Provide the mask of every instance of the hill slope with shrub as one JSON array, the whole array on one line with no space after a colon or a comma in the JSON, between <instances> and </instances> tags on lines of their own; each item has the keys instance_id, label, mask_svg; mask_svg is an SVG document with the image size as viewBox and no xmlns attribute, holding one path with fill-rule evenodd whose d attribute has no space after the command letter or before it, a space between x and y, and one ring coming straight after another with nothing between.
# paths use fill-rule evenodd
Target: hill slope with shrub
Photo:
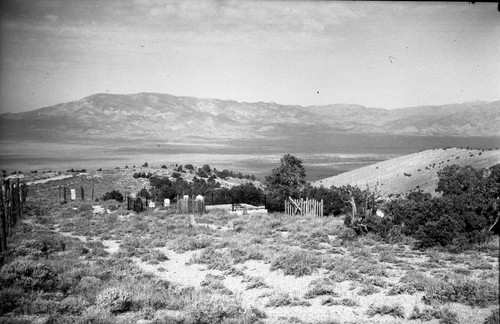
<instances>
[{"instance_id":1,"label":"hill slope with shrub","mask_svg":"<svg viewBox=\"0 0 500 324\"><path fill-rule=\"evenodd\" d=\"M488 168L497 163L500 163L500 150L479 150L459 148L448 148L446 149L439 149L429 150L399 157L354 170L340 174L336 176L316 181L311 184L315 187L323 187L328 188L332 186L340 187L346 185L374 188L377 186L382 195L399 194L404 194L417 191L436 194L435 190L438 180L438 172L447 166L455 164L461 166L465 166L469 165L475 168Z\"/></svg>"}]
</instances>

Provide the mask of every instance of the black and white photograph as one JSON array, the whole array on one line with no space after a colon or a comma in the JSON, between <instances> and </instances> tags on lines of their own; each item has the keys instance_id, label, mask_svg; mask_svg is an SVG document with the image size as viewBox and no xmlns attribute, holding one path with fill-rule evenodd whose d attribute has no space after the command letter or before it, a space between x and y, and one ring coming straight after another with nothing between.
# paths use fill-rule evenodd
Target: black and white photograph
<instances>
[{"instance_id":1,"label":"black and white photograph","mask_svg":"<svg viewBox=\"0 0 500 324\"><path fill-rule=\"evenodd\" d=\"M362 323L499 324L500 182L500 4L491 2L236 0L0 0L0 324L349 324Z\"/></svg>"}]
</instances>

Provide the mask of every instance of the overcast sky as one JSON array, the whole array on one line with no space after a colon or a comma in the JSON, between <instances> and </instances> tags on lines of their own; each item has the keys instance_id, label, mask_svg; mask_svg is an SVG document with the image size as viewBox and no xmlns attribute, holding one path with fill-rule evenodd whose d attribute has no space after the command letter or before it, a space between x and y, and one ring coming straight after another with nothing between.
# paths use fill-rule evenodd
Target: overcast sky
<instances>
[{"instance_id":1,"label":"overcast sky","mask_svg":"<svg viewBox=\"0 0 500 324\"><path fill-rule=\"evenodd\" d=\"M205 1L121 0L106 1L69 0L1 0L0 112L30 110L78 99L97 93L120 93L156 92L176 95L306 105L350 103L371 107L392 108L500 99L500 16L495 3L398 3L307 1Z\"/></svg>"}]
</instances>

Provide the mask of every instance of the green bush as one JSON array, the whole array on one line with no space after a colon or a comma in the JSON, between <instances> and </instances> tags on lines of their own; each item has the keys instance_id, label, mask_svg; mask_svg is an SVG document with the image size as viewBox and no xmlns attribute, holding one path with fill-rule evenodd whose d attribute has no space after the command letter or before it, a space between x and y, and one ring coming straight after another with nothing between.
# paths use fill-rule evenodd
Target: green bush
<instances>
[{"instance_id":1,"label":"green bush","mask_svg":"<svg viewBox=\"0 0 500 324\"><path fill-rule=\"evenodd\" d=\"M179 238L175 241L175 251L181 252L197 250L209 247L212 244L213 238L205 234L199 234L194 237L183 236Z\"/></svg>"},{"instance_id":2,"label":"green bush","mask_svg":"<svg viewBox=\"0 0 500 324\"><path fill-rule=\"evenodd\" d=\"M123 202L124 200L124 199L123 195L119 192L115 190L110 191L112 192L106 192L103 196L102 198L104 201L113 199L119 202Z\"/></svg>"},{"instance_id":3,"label":"green bush","mask_svg":"<svg viewBox=\"0 0 500 324\"><path fill-rule=\"evenodd\" d=\"M444 215L436 221L429 221L423 225L419 227L419 230L415 233L416 238L420 240L416 247L423 249L431 247L438 245L443 247L449 245L453 240L456 235L456 230L458 226L458 222L452 217L448 215Z\"/></svg>"},{"instance_id":4,"label":"green bush","mask_svg":"<svg viewBox=\"0 0 500 324\"><path fill-rule=\"evenodd\" d=\"M31 256L38 257L52 253L66 250L66 245L65 240L57 237L52 234L45 234L39 233L36 238L30 239L25 239L20 242L13 248L9 252L9 254L16 257L19 256Z\"/></svg>"},{"instance_id":5,"label":"green bush","mask_svg":"<svg viewBox=\"0 0 500 324\"><path fill-rule=\"evenodd\" d=\"M309 299L314 298L318 296L328 295L337 297L339 295L338 294L335 290L334 282L330 279L326 278L321 278L323 279L318 279L311 282L310 284L310 288L309 289L304 296L304 298Z\"/></svg>"},{"instance_id":6,"label":"green bush","mask_svg":"<svg viewBox=\"0 0 500 324\"><path fill-rule=\"evenodd\" d=\"M268 288L269 286L265 283L265 279L262 277L251 277L247 280L248 282L246 289L246 290L262 288Z\"/></svg>"},{"instance_id":7,"label":"green bush","mask_svg":"<svg viewBox=\"0 0 500 324\"><path fill-rule=\"evenodd\" d=\"M292 297L287 293L281 293L271 296L268 302L265 306L268 307L274 307L295 306L311 306L311 303L307 301L301 300L296 297Z\"/></svg>"},{"instance_id":8,"label":"green bush","mask_svg":"<svg viewBox=\"0 0 500 324\"><path fill-rule=\"evenodd\" d=\"M353 229L349 228L344 228L346 229L342 229L338 235L338 239L342 240L343 241L353 241L357 238L357 234L356 233ZM346 217L347 219L347 216Z\"/></svg>"},{"instance_id":9,"label":"green bush","mask_svg":"<svg viewBox=\"0 0 500 324\"><path fill-rule=\"evenodd\" d=\"M193 324L218 324L231 319L240 319L244 314L244 310L240 304L233 298L229 297L223 297L215 295L200 295L187 309L187 313Z\"/></svg>"},{"instance_id":10,"label":"green bush","mask_svg":"<svg viewBox=\"0 0 500 324\"><path fill-rule=\"evenodd\" d=\"M440 303L454 302L461 303L473 306L485 307L498 301L498 288L491 282L485 282L472 279L466 277L462 278L459 277L448 280L437 280L430 284L426 285L423 299L427 304L433 301L442 302Z\"/></svg>"},{"instance_id":11,"label":"green bush","mask_svg":"<svg viewBox=\"0 0 500 324\"><path fill-rule=\"evenodd\" d=\"M229 253L216 250L212 248L208 248L202 252L198 257L193 258L192 262L194 263L203 264L207 265L208 269L212 269L224 271L227 271L231 269L233 265Z\"/></svg>"},{"instance_id":12,"label":"green bush","mask_svg":"<svg viewBox=\"0 0 500 324\"><path fill-rule=\"evenodd\" d=\"M390 315L394 317L404 318L404 309L401 305L395 304L397 305L379 305L381 306L370 305L369 310L368 308L367 314L371 317L375 316L376 314L385 315Z\"/></svg>"},{"instance_id":13,"label":"green bush","mask_svg":"<svg viewBox=\"0 0 500 324\"><path fill-rule=\"evenodd\" d=\"M0 289L0 316L9 313L13 311L22 304L22 300L24 296L24 290L19 287L10 287L8 288Z\"/></svg>"},{"instance_id":14,"label":"green bush","mask_svg":"<svg viewBox=\"0 0 500 324\"><path fill-rule=\"evenodd\" d=\"M292 250L283 253L273 260L271 266L271 271L282 269L285 275L293 275L297 277L311 274L322 266L322 257L311 252L302 250Z\"/></svg>"},{"instance_id":15,"label":"green bush","mask_svg":"<svg viewBox=\"0 0 500 324\"><path fill-rule=\"evenodd\" d=\"M337 299L331 298L333 297L328 297L322 301L322 305L331 306L336 305L340 305L344 306L351 307L359 306L358 302L355 301L355 300L347 298Z\"/></svg>"},{"instance_id":16,"label":"green bush","mask_svg":"<svg viewBox=\"0 0 500 324\"><path fill-rule=\"evenodd\" d=\"M500 323L500 318L499 309L497 308L498 309L494 309L489 316L485 319L484 324L496 324Z\"/></svg>"},{"instance_id":17,"label":"green bush","mask_svg":"<svg viewBox=\"0 0 500 324\"><path fill-rule=\"evenodd\" d=\"M119 288L107 288L99 293L96 298L95 304L99 307L109 310L112 313L118 313L123 312L129 310L132 304L132 296L130 293Z\"/></svg>"},{"instance_id":18,"label":"green bush","mask_svg":"<svg viewBox=\"0 0 500 324\"><path fill-rule=\"evenodd\" d=\"M56 282L56 277L52 270L44 264L40 263L28 258L22 257L23 258L18 258L8 264L3 265L0 271L0 287L7 288L16 285L28 290L40 290L49 291L55 288Z\"/></svg>"}]
</instances>

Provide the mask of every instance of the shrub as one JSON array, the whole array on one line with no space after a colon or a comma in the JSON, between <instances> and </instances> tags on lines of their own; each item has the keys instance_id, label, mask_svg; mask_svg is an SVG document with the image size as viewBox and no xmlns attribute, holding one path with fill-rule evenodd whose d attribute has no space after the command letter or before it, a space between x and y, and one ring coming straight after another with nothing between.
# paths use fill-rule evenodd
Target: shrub
<instances>
[{"instance_id":1,"label":"shrub","mask_svg":"<svg viewBox=\"0 0 500 324\"><path fill-rule=\"evenodd\" d=\"M308 275L312 274L315 270L320 268L322 264L322 260L321 257L308 251L298 250L291 250L291 251L283 253L273 260L271 266L271 271L274 271L278 269L282 269L285 275L293 275L297 277Z\"/></svg>"},{"instance_id":2,"label":"shrub","mask_svg":"<svg viewBox=\"0 0 500 324\"><path fill-rule=\"evenodd\" d=\"M443 215L436 221L429 221L423 225L418 230L414 236L421 241L417 244L417 248L423 249L435 246L446 246L451 243L456 236L456 228L458 227L458 223L456 219L448 215Z\"/></svg>"},{"instance_id":3,"label":"shrub","mask_svg":"<svg viewBox=\"0 0 500 324\"><path fill-rule=\"evenodd\" d=\"M498 301L498 291L494 284L490 282L483 282L468 278L457 278L446 281L437 280L432 284L426 285L425 292L423 299L427 304L433 301L444 303L449 302L454 302L466 304L472 306L484 307Z\"/></svg>"},{"instance_id":4,"label":"shrub","mask_svg":"<svg viewBox=\"0 0 500 324\"><path fill-rule=\"evenodd\" d=\"M14 256L32 256L39 257L43 255L47 255L53 252L64 251L66 248L66 244L65 240L55 236L52 234L41 233L37 233L36 238L32 239L24 239L16 246L9 253Z\"/></svg>"},{"instance_id":5,"label":"shrub","mask_svg":"<svg viewBox=\"0 0 500 324\"><path fill-rule=\"evenodd\" d=\"M262 288L266 288L270 287L265 283L265 281L263 277L251 277L248 279L248 283L246 289L246 290Z\"/></svg>"},{"instance_id":6,"label":"shrub","mask_svg":"<svg viewBox=\"0 0 500 324\"><path fill-rule=\"evenodd\" d=\"M353 241L357 238L357 234L356 233L353 229L349 228L344 228L346 229L342 229L340 233L338 235L338 239L342 240L343 241Z\"/></svg>"},{"instance_id":7,"label":"shrub","mask_svg":"<svg viewBox=\"0 0 500 324\"><path fill-rule=\"evenodd\" d=\"M498 309L494 309L489 316L485 319L484 324L495 324L500 323L500 318L499 309L497 308Z\"/></svg>"},{"instance_id":8,"label":"shrub","mask_svg":"<svg viewBox=\"0 0 500 324\"><path fill-rule=\"evenodd\" d=\"M199 234L194 237L189 237L185 236L181 237L175 241L175 250L179 252L191 251L201 249L208 247L212 244L212 238L205 234Z\"/></svg>"},{"instance_id":9,"label":"shrub","mask_svg":"<svg viewBox=\"0 0 500 324\"><path fill-rule=\"evenodd\" d=\"M359 290L357 294L361 296L365 296L373 294L380 292L380 289L379 289L372 285L366 285L360 290Z\"/></svg>"},{"instance_id":10,"label":"shrub","mask_svg":"<svg viewBox=\"0 0 500 324\"><path fill-rule=\"evenodd\" d=\"M80 293L84 296L90 301L94 301L96 293L102 286L102 281L98 278L94 276L83 276L80 280L80 281L77 285L75 290Z\"/></svg>"},{"instance_id":11,"label":"shrub","mask_svg":"<svg viewBox=\"0 0 500 324\"><path fill-rule=\"evenodd\" d=\"M304 296L304 298L309 299L314 298L318 296L329 295L334 296L338 296L338 295L335 291L335 289L334 284L332 280L327 278L321 278L323 279L318 279L311 282L310 284L310 288L309 289Z\"/></svg>"},{"instance_id":12,"label":"shrub","mask_svg":"<svg viewBox=\"0 0 500 324\"><path fill-rule=\"evenodd\" d=\"M111 314L109 310L110 309L104 309L100 307L96 306L92 306L88 308L83 312L83 313L80 320L81 323L104 324L112 323L111 318Z\"/></svg>"},{"instance_id":13,"label":"shrub","mask_svg":"<svg viewBox=\"0 0 500 324\"><path fill-rule=\"evenodd\" d=\"M225 287L223 281L224 277L223 276L208 274L207 275L204 280L200 283L200 286L204 287L204 291L211 293L217 292L217 293L225 295L232 295L233 293L229 289Z\"/></svg>"},{"instance_id":14,"label":"shrub","mask_svg":"<svg viewBox=\"0 0 500 324\"><path fill-rule=\"evenodd\" d=\"M23 297L24 292L22 288L18 287L9 287L11 288L1 289L0 292L0 316L11 312L21 305Z\"/></svg>"},{"instance_id":15,"label":"shrub","mask_svg":"<svg viewBox=\"0 0 500 324\"><path fill-rule=\"evenodd\" d=\"M25 289L34 290L44 290L48 291L53 289L55 286L55 275L52 270L48 268L45 264L36 262L36 261L24 257L15 259L13 262L4 265L0 270L0 287L6 288L17 285Z\"/></svg>"},{"instance_id":16,"label":"shrub","mask_svg":"<svg viewBox=\"0 0 500 324\"><path fill-rule=\"evenodd\" d=\"M376 314L385 315L390 315L394 317L404 318L404 309L401 305L395 304L397 305L384 305L376 306L372 304L369 308L367 312L367 314L371 317L375 316Z\"/></svg>"},{"instance_id":17,"label":"shrub","mask_svg":"<svg viewBox=\"0 0 500 324\"><path fill-rule=\"evenodd\" d=\"M414 320L429 321L435 318L436 316L436 310L432 309L426 309L420 310L419 306L415 306L412 312L412 313L408 319L410 320Z\"/></svg>"},{"instance_id":18,"label":"shrub","mask_svg":"<svg viewBox=\"0 0 500 324\"><path fill-rule=\"evenodd\" d=\"M223 271L232 269L232 262L230 257L228 253L221 252L213 249L214 248L208 248L201 253L198 257L192 259L193 263L203 264L207 264L208 269L214 269Z\"/></svg>"},{"instance_id":19,"label":"shrub","mask_svg":"<svg viewBox=\"0 0 500 324\"><path fill-rule=\"evenodd\" d=\"M458 324L459 322L457 317L457 313L452 311L447 308L443 308L437 312L436 317L439 318L439 323L442 324Z\"/></svg>"},{"instance_id":20,"label":"shrub","mask_svg":"<svg viewBox=\"0 0 500 324\"><path fill-rule=\"evenodd\" d=\"M123 312L129 310L132 304L132 296L130 293L119 288L107 288L99 293L96 298L95 304L99 307L109 310L112 313L118 313Z\"/></svg>"},{"instance_id":21,"label":"shrub","mask_svg":"<svg viewBox=\"0 0 500 324\"><path fill-rule=\"evenodd\" d=\"M198 299L196 300L188 307L187 312L193 324L218 324L231 319L238 319L244 315L244 310L240 304L238 304L234 298L230 298L213 295L200 295Z\"/></svg>"},{"instance_id":22,"label":"shrub","mask_svg":"<svg viewBox=\"0 0 500 324\"><path fill-rule=\"evenodd\" d=\"M301 300L296 297L292 297L287 293L278 293L280 294L273 295L265 306L268 307L273 307L294 306L312 306L310 305L312 304L307 301Z\"/></svg>"},{"instance_id":23,"label":"shrub","mask_svg":"<svg viewBox=\"0 0 500 324\"><path fill-rule=\"evenodd\" d=\"M113 199L119 202L123 202L124 198L122 194L119 192L115 190L113 190L113 191L105 193L102 199L106 201L106 200L110 200Z\"/></svg>"},{"instance_id":24,"label":"shrub","mask_svg":"<svg viewBox=\"0 0 500 324\"><path fill-rule=\"evenodd\" d=\"M331 298L333 297L329 297L322 301L322 305L331 306L336 305L340 305L350 307L360 306L359 305L355 300L347 298L337 299Z\"/></svg>"}]
</instances>

